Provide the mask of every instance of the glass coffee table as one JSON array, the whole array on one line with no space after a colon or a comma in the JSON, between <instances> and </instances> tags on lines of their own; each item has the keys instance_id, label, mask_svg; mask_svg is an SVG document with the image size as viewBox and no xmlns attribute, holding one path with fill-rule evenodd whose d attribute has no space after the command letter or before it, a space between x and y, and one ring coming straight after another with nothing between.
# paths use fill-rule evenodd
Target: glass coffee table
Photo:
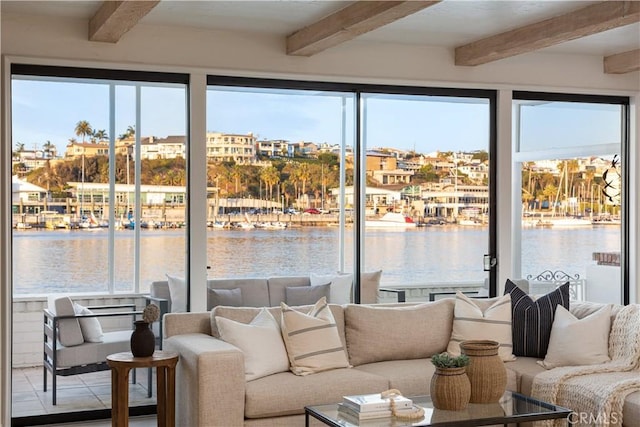
<instances>
[{"instance_id":1,"label":"glass coffee table","mask_svg":"<svg viewBox=\"0 0 640 427\"><path fill-rule=\"evenodd\" d=\"M457 427L466 426L470 427L479 426L557 419L566 419L569 426L573 425L569 416L573 412L566 408L540 401L531 397L517 393L507 391L498 403L488 404L476 404L470 403L466 409L458 411L451 411L434 409L430 397L426 396L411 397L415 405L422 407L425 411L424 417L420 420L405 421L393 418L379 418L357 422L343 416L339 413L337 404L322 405L305 407L305 427L309 426L310 416L328 425L335 427L391 427L414 426L446 426Z\"/></svg>"}]
</instances>

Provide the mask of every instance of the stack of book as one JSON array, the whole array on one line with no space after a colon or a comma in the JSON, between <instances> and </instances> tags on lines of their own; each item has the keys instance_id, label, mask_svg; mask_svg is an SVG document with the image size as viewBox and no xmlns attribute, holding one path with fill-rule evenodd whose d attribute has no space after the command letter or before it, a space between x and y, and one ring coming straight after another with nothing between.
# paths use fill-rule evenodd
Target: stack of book
<instances>
[{"instance_id":1,"label":"stack of book","mask_svg":"<svg viewBox=\"0 0 640 427\"><path fill-rule=\"evenodd\" d=\"M391 398L382 398L380 393L375 394L344 396L342 403L338 404L338 410L340 415L348 421L357 423L360 421L388 417L392 417L391 404L393 398L396 414L400 415L412 413L414 410L412 400L402 396L395 396Z\"/></svg>"}]
</instances>

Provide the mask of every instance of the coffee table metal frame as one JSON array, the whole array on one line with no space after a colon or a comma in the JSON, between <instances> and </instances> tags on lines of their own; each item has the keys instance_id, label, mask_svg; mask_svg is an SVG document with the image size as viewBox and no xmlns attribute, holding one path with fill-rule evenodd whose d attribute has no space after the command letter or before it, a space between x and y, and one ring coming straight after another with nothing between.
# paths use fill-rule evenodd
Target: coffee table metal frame
<instances>
[{"instance_id":1,"label":"coffee table metal frame","mask_svg":"<svg viewBox=\"0 0 640 427\"><path fill-rule=\"evenodd\" d=\"M514 392L507 391L503 397L514 399L521 403L538 407L539 411L532 410L524 413L508 414L478 418L472 418L453 420L447 420L432 422L426 419L407 422L407 425L420 426L435 426L470 427L503 424L516 423L556 419L566 419L568 427L574 425L570 416L572 410L538 400L537 399ZM305 426L309 427L310 416L329 426L336 427L345 427L344 420L338 418L337 403L329 405L305 406ZM417 405L433 410L429 396L411 397ZM389 426L398 425L397 421L393 424L394 419L389 416ZM385 418L375 419L383 423ZM457 411L442 411L453 413ZM470 404L477 406L482 404Z\"/></svg>"}]
</instances>

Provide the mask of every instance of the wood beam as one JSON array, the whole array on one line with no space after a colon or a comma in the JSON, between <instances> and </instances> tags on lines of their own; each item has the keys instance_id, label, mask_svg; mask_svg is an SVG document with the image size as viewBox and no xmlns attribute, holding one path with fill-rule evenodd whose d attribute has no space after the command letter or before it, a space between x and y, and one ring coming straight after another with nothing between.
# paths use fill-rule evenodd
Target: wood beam
<instances>
[{"instance_id":1,"label":"wood beam","mask_svg":"<svg viewBox=\"0 0 640 427\"><path fill-rule=\"evenodd\" d=\"M441 1L356 1L356 2L288 36L286 42L288 55L311 56L332 47L407 16L431 6Z\"/></svg>"},{"instance_id":2,"label":"wood beam","mask_svg":"<svg viewBox=\"0 0 640 427\"><path fill-rule=\"evenodd\" d=\"M463 66L474 66L533 51L571 40L579 38L627 25L640 21L640 1L604 1L569 13L518 28L461 46L455 49L455 64Z\"/></svg>"},{"instance_id":3,"label":"wood beam","mask_svg":"<svg viewBox=\"0 0 640 427\"><path fill-rule=\"evenodd\" d=\"M159 3L160 0L138 1L131 0L117 1L106 0L89 22L89 40L94 41L114 43L118 42L121 37L132 28Z\"/></svg>"},{"instance_id":4,"label":"wood beam","mask_svg":"<svg viewBox=\"0 0 640 427\"><path fill-rule=\"evenodd\" d=\"M637 49L608 56L604 58L604 72L608 74L622 74L640 70L640 49Z\"/></svg>"}]
</instances>

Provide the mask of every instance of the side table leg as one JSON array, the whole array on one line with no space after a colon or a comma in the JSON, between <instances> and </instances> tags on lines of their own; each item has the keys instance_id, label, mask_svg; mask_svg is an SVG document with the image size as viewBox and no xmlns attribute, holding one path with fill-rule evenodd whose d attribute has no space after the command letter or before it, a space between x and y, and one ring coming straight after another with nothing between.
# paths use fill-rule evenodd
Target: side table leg
<instances>
[{"instance_id":1,"label":"side table leg","mask_svg":"<svg viewBox=\"0 0 640 427\"><path fill-rule=\"evenodd\" d=\"M166 407L167 427L175 427L175 365L174 365L167 368L167 377L166 392L167 390Z\"/></svg>"},{"instance_id":2,"label":"side table leg","mask_svg":"<svg viewBox=\"0 0 640 427\"><path fill-rule=\"evenodd\" d=\"M119 367L115 368L112 368L112 427L128 427L128 414L129 410L128 405L128 393L129 389L128 380L130 368L125 367Z\"/></svg>"},{"instance_id":3,"label":"side table leg","mask_svg":"<svg viewBox=\"0 0 640 427\"><path fill-rule=\"evenodd\" d=\"M157 369L157 417L158 427L169 427L167 417L167 397L166 370L166 366L158 366Z\"/></svg>"}]
</instances>

